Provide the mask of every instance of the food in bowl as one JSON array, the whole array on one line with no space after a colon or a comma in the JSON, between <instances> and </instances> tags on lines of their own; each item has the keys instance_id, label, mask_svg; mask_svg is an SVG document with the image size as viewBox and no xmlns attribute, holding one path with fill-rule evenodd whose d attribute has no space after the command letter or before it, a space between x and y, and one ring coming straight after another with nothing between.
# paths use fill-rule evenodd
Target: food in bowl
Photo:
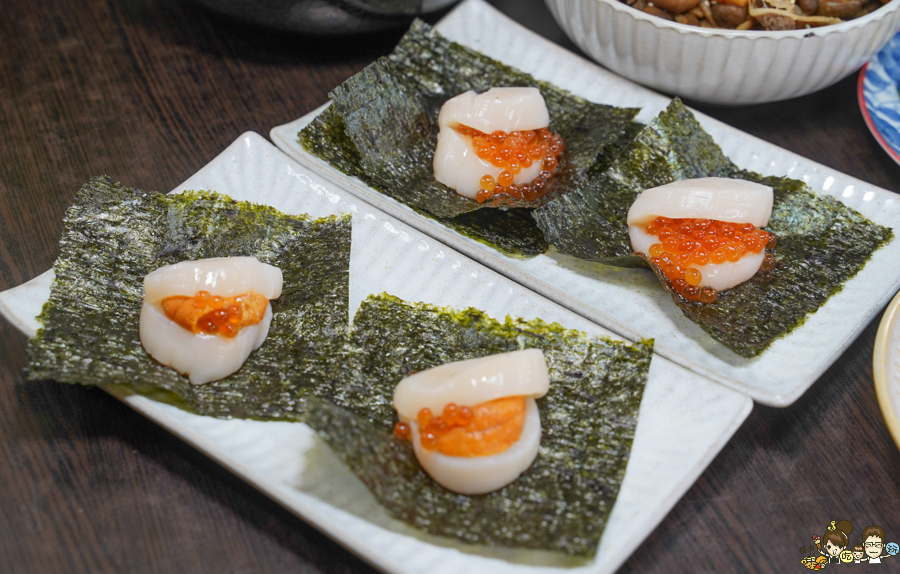
<instances>
[{"instance_id":1,"label":"food in bowl","mask_svg":"<svg viewBox=\"0 0 900 574\"><path fill-rule=\"evenodd\" d=\"M683 24L712 28L744 30L791 30L809 28L839 23L866 15L886 4L888 0L677 0L621 0L630 6L646 13Z\"/></svg>"}]
</instances>

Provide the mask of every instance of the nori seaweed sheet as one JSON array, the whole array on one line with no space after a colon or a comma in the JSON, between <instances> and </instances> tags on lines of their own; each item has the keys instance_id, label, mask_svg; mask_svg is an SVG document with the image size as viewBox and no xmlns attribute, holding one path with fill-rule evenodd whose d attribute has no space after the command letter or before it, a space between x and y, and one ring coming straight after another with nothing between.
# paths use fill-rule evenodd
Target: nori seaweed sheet
<instances>
[{"instance_id":1,"label":"nori seaweed sheet","mask_svg":"<svg viewBox=\"0 0 900 574\"><path fill-rule=\"evenodd\" d=\"M420 210L416 211L424 216L435 219L462 234L514 256L534 256L545 252L549 246L531 215L533 209L523 208L508 209L480 209L449 218L439 218ZM300 135L304 147L311 153L323 159L344 173L362 180L366 180L359 155L343 128L343 120L334 110L334 106L328 106ZM373 181L366 181L374 189L381 189Z\"/></svg>"},{"instance_id":2,"label":"nori seaweed sheet","mask_svg":"<svg viewBox=\"0 0 900 574\"><path fill-rule=\"evenodd\" d=\"M448 41L426 24L417 20L391 54L378 60L331 92L332 105L298 135L304 148L342 170L421 213L445 222L462 214L486 208L534 208L569 190L607 148L614 145L624 136L637 110L594 104L467 48ZM566 143L566 151L560 163L552 190L537 201L527 202L502 194L480 204L461 196L433 179L432 160L437 140L437 118L441 105L448 99L467 90L482 92L494 86L531 86L540 88L550 111L551 129L561 134ZM467 234L479 234L476 226L457 226L458 230L468 229Z\"/></svg>"},{"instance_id":3,"label":"nori seaweed sheet","mask_svg":"<svg viewBox=\"0 0 900 574\"><path fill-rule=\"evenodd\" d=\"M607 264L625 266L647 263L633 255L627 233L626 214L637 195L645 189L683 179L713 176L745 179L769 185L775 190L772 216L766 229L777 235L776 266L773 272L757 274L753 279L720 294L715 304L690 303L672 290L669 281L662 281L684 313L714 338L742 357L754 357L770 345L772 341L797 327L863 267L874 251L893 237L893 231L872 222L830 196L815 195L803 182L781 177L765 177L736 167L677 98L636 137L608 169L600 173L592 171L576 190L532 212L548 241L563 253Z\"/></svg>"},{"instance_id":4,"label":"nori seaweed sheet","mask_svg":"<svg viewBox=\"0 0 900 574\"><path fill-rule=\"evenodd\" d=\"M892 230L875 224L830 196L816 196L802 182L785 178L764 177L748 172L740 172L733 175L773 187L775 194L773 213L766 229L776 234L778 243L774 251L776 266L772 272L757 274L747 282L721 293L715 303L706 305L687 301L670 288L673 298L685 314L716 339L741 356L752 357L763 351L775 339L786 334L801 324L863 267L874 251L893 238Z\"/></svg>"},{"instance_id":5,"label":"nori seaweed sheet","mask_svg":"<svg viewBox=\"0 0 900 574\"><path fill-rule=\"evenodd\" d=\"M607 264L631 266L633 251L628 237L626 219L628 210L635 199L643 190L679 180L703 177L730 177L738 170L679 100L675 99L667 108L642 129L610 166L596 165L575 190L534 211L533 215L548 241L562 253Z\"/></svg>"},{"instance_id":6,"label":"nori seaweed sheet","mask_svg":"<svg viewBox=\"0 0 900 574\"><path fill-rule=\"evenodd\" d=\"M458 312L421 304L408 304L385 294L362 303L352 328L347 325L350 222L348 216L313 220L203 191L171 195L136 190L97 177L83 185L67 214L50 297L39 318L43 326L29 343L28 379L87 384L121 384L144 393L153 388L169 394L165 400L210 416L306 421L319 431L392 513L425 531L479 544L547 549L588 557L595 551L624 476L652 354L650 341L631 345L585 335L537 320L497 322L474 308ZM543 348L551 374L551 393L539 401L544 431L539 459L518 481L496 493L472 498L445 491L420 470L409 445L392 438L394 385L406 374L447 362L529 347ZM274 316L268 339L235 374L216 382L193 387L184 376L148 357L140 343L138 329L144 275L161 266L183 260L248 254L281 268L285 278L282 297L272 301Z\"/></svg>"},{"instance_id":7,"label":"nori seaweed sheet","mask_svg":"<svg viewBox=\"0 0 900 574\"><path fill-rule=\"evenodd\" d=\"M525 257L538 255L545 252L549 246L540 230L535 224L531 209L488 209L472 211L441 222L460 233L494 248L504 250L508 255Z\"/></svg>"},{"instance_id":8,"label":"nori seaweed sheet","mask_svg":"<svg viewBox=\"0 0 900 574\"><path fill-rule=\"evenodd\" d=\"M652 342L629 344L594 337L537 320L508 319L501 323L472 308L460 311L421 304L410 304L383 294L364 301L354 320L354 347L360 351L343 367L354 382L335 387L310 409L307 420L394 516L427 532L478 544L545 549L580 556L593 556L624 476L652 354ZM409 443L394 439L391 430L397 419L391 402L397 381L411 373L453 361L526 348L542 348L549 367L551 383L548 395L538 400L543 430L540 453L534 464L517 481L492 494L466 497L446 490L421 471Z\"/></svg>"},{"instance_id":9,"label":"nori seaweed sheet","mask_svg":"<svg viewBox=\"0 0 900 574\"><path fill-rule=\"evenodd\" d=\"M300 419L311 388L326 383L320 374L344 344L348 325L348 278L351 233L349 216L313 220L306 216L287 216L272 208L236 201L215 193L196 191L173 195L131 189L106 178L94 178L82 187L66 216L60 255L54 266L55 277L49 299L39 318L43 326L29 343L28 379L87 384L126 383L150 384L177 394L201 414L224 417ZM183 260L248 255L281 268L285 278L282 296L272 302L274 315L267 340L236 373L220 381L193 387L184 376L152 359L141 347L138 330L144 276L154 269Z\"/></svg>"}]
</instances>

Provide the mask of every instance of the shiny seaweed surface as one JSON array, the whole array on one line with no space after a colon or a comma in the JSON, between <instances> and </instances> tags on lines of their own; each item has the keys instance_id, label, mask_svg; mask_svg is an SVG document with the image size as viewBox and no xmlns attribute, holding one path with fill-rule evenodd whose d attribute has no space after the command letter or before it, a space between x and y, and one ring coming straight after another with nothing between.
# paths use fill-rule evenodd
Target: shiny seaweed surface
<instances>
[{"instance_id":1,"label":"shiny seaweed surface","mask_svg":"<svg viewBox=\"0 0 900 574\"><path fill-rule=\"evenodd\" d=\"M298 135L305 148L341 170L467 236L510 254L530 256L542 253L551 245L563 254L619 267L650 267L644 259L632 253L626 225L627 210L641 191L677 180L713 176L760 180L762 176L737 168L677 98L647 126L636 125L628 115L608 116L610 110L581 100L444 39L424 24L415 24L390 56L378 61L332 92L333 105ZM775 270L722 294L714 305L691 303L675 293L667 281L662 281L682 311L718 341L740 356L753 357L765 350L772 341L791 332L863 267L873 252L893 237L893 231L875 224L831 197L815 195L802 181L769 177L765 182L776 189L774 212L768 228L779 236ZM452 95L470 89L483 91L494 85L540 85L553 117L576 126L615 125L610 132L574 131L556 127L568 139L568 163L559 173L559 188L530 209L481 209L461 214L477 205L452 193L430 179L430 157L436 141L436 117L440 104ZM814 221L816 234L808 232Z\"/></svg>"},{"instance_id":2,"label":"shiny seaweed surface","mask_svg":"<svg viewBox=\"0 0 900 574\"><path fill-rule=\"evenodd\" d=\"M578 189L533 212L548 241L565 254L612 265L631 266L648 264L632 254L626 223L627 211L640 191L677 180L712 176L744 179L769 185L775 190L773 212L767 228L778 237L775 271L758 274L749 281L722 293L714 304L690 302L679 295L663 277L662 281L683 312L714 338L742 357L753 357L798 326L863 267L874 251L893 237L892 230L876 224L829 196L814 194L803 182L783 177L767 177L737 168L726 156L678 99L641 131L606 171L589 173Z\"/></svg>"},{"instance_id":3,"label":"shiny seaweed surface","mask_svg":"<svg viewBox=\"0 0 900 574\"><path fill-rule=\"evenodd\" d=\"M465 47L448 41L426 24L417 20L390 55L375 62L333 90L331 94L332 105L297 135L304 148L346 173L423 214L448 224L461 232L512 253L532 255L535 248L521 250L516 246L522 241L516 236L498 241L508 221L492 226L488 214L478 218L489 227L452 223L455 217L472 212L538 207L572 188L588 169L623 137L637 111L592 103ZM539 88L547 103L551 119L550 127L564 138L567 150L562 158L552 191L531 203L502 193L481 204L460 196L433 179L432 160L437 138L437 117L441 106L448 99L467 90L482 92L494 86L531 86ZM517 217L531 228L530 235L536 235L533 222Z\"/></svg>"},{"instance_id":4,"label":"shiny seaweed surface","mask_svg":"<svg viewBox=\"0 0 900 574\"><path fill-rule=\"evenodd\" d=\"M711 176L728 177L737 169L678 99L638 132L631 143L608 165L597 165L576 189L534 212L534 216L546 239L562 253L607 264L628 266L632 253L626 222L627 212L634 200L643 190L678 180Z\"/></svg>"},{"instance_id":5,"label":"shiny seaweed surface","mask_svg":"<svg viewBox=\"0 0 900 574\"><path fill-rule=\"evenodd\" d=\"M272 208L236 201L215 193L196 191L173 195L131 189L106 178L95 178L82 186L66 216L60 255L55 264L51 295L39 318L43 326L29 344L28 379L87 384L141 383L174 392L200 414L227 417L300 419L310 390L324 382L320 374L341 345L348 326L348 276L350 248L350 217L336 217L314 220L305 216L287 216ZM184 260L238 255L252 256L282 269L285 280L282 297L272 302L274 316L267 340L236 373L220 381L193 387L184 376L148 357L139 341L138 324L145 275L158 267Z\"/></svg>"},{"instance_id":6,"label":"shiny seaweed surface","mask_svg":"<svg viewBox=\"0 0 900 574\"><path fill-rule=\"evenodd\" d=\"M593 556L624 476L652 354L652 342L627 344L566 329L557 324L508 318L498 322L476 309L457 310L404 302L387 294L365 300L354 320L354 354L344 366L352 383L343 384L310 409L307 423L315 429L393 515L429 533L457 538L475 544L546 549L579 556ZM538 401L543 429L539 458L518 480L499 491L478 497L451 493L430 479L420 468L409 444L395 439L390 431L397 419L391 403L395 384L408 374L444 363L525 348L542 348L548 364L551 380L550 393Z\"/></svg>"},{"instance_id":7,"label":"shiny seaweed surface","mask_svg":"<svg viewBox=\"0 0 900 574\"><path fill-rule=\"evenodd\" d=\"M735 172L733 176L769 185L774 188L775 198L772 216L766 229L776 234L778 244L774 251L777 266L770 272L756 274L751 280L720 294L716 302L709 305L685 300L673 290L668 282L664 283L683 312L712 336L740 355L750 358L760 353L776 339L785 335L801 324L833 295L841 290L845 282L858 273L877 249L893 238L892 230L874 223L830 196L814 195L803 182L786 178L765 177L749 172Z\"/></svg>"},{"instance_id":8,"label":"shiny seaweed surface","mask_svg":"<svg viewBox=\"0 0 900 574\"><path fill-rule=\"evenodd\" d=\"M312 220L200 190L171 195L132 189L102 177L84 184L67 214L50 297L39 318L43 326L29 344L28 379L117 386L210 416L305 421L315 427L394 515L428 532L479 544L546 549L584 557L594 553L624 476L652 354L652 343L627 344L589 336L538 320L493 320L477 309L455 310L405 302L385 294L364 300L351 326L347 323L350 222L348 216ZM497 493L470 498L445 491L420 470L409 445L392 438L394 385L406 374L448 362L529 347L543 349L552 379L551 392L539 402L544 429L539 460L522 478ZM146 273L176 261L248 254L282 269L285 280L282 296L273 302L274 317L268 339L233 376L208 384L192 387L184 376L148 357L140 343L137 327Z\"/></svg>"}]
</instances>

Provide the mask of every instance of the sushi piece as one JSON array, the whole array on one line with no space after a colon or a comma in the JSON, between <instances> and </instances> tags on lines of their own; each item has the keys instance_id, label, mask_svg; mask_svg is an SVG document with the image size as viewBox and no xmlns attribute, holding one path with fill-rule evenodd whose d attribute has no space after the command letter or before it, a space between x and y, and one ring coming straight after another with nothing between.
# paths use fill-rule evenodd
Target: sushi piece
<instances>
[{"instance_id":1,"label":"sushi piece","mask_svg":"<svg viewBox=\"0 0 900 574\"><path fill-rule=\"evenodd\" d=\"M188 376L191 383L197 385L221 379L240 369L252 351L260 347L266 338L272 318L271 300L281 296L283 278L280 268L265 264L252 257L229 257L187 261L159 268L144 278L144 296L139 325L140 340L147 353L159 362Z\"/></svg>"},{"instance_id":2,"label":"sushi piece","mask_svg":"<svg viewBox=\"0 0 900 574\"><path fill-rule=\"evenodd\" d=\"M774 257L765 250L775 246L775 236L759 228L767 224L772 213L773 191L771 187L744 180L713 177L678 181L643 191L629 208L627 219L629 237L634 251L647 257L672 283L673 288L688 300L714 302L718 293L747 281L761 269L770 271L774 266Z\"/></svg>"},{"instance_id":3,"label":"sushi piece","mask_svg":"<svg viewBox=\"0 0 900 574\"><path fill-rule=\"evenodd\" d=\"M442 107L438 118L439 134L433 162L435 180L453 189L459 194L480 203L499 193L506 193L531 201L547 192L549 180L558 163L558 158L564 147L562 138L549 130L549 112L538 88L492 88L480 95L470 90L449 100Z\"/></svg>"},{"instance_id":4,"label":"sushi piece","mask_svg":"<svg viewBox=\"0 0 900 574\"><path fill-rule=\"evenodd\" d=\"M393 402L400 420L395 427L395 436L411 440L417 458L423 469L437 482L449 490L466 495L485 494L499 489L512 482L534 462L540 445L541 431L540 417L535 399L544 396L549 388L549 376L542 350L529 349L450 363L414 374L402 380L395 389Z\"/></svg>"}]
</instances>

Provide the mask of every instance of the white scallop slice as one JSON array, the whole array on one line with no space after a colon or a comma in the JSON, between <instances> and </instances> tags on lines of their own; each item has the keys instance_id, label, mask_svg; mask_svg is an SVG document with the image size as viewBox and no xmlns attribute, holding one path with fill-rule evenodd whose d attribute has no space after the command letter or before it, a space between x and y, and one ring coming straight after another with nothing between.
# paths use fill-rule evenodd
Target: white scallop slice
<instances>
[{"instance_id":1,"label":"white scallop slice","mask_svg":"<svg viewBox=\"0 0 900 574\"><path fill-rule=\"evenodd\" d=\"M721 178L701 178L676 181L662 186L643 191L636 199L630 208L627 217L627 225L645 225L660 216L676 219L687 218L702 218L734 223L750 223L759 228L766 225L771 215L773 203L773 191L771 187L745 180Z\"/></svg>"},{"instance_id":2,"label":"white scallop slice","mask_svg":"<svg viewBox=\"0 0 900 574\"><path fill-rule=\"evenodd\" d=\"M461 123L488 134L498 130L507 132L545 128L549 126L549 113L538 88L493 88L481 94L469 91L448 100L442 107L439 116L439 137L433 161L435 179L466 197L473 200L480 189L481 178L488 174L496 180L503 170L477 157L471 144L471 139L459 133L456 129ZM541 170L541 162L534 162L514 176L513 183L518 184L527 183L537 178Z\"/></svg>"},{"instance_id":3,"label":"white scallop slice","mask_svg":"<svg viewBox=\"0 0 900 574\"><path fill-rule=\"evenodd\" d=\"M146 276L144 280L145 300L156 303L167 297L176 295L193 296L203 289L211 294L226 297L235 297L251 290L260 294L270 300L278 298L281 293L283 281L282 271L277 267L263 263L254 257L223 257L181 262L159 268Z\"/></svg>"},{"instance_id":4,"label":"white scallop slice","mask_svg":"<svg viewBox=\"0 0 900 574\"><path fill-rule=\"evenodd\" d=\"M435 179L454 190L459 194L473 200L481 188L481 180L484 175L490 175L496 181L504 170L478 157L471 145L470 138L464 136L451 127L441 127L433 163ZM530 182L539 176L541 169L541 163L536 161L513 177L513 184L522 184Z\"/></svg>"},{"instance_id":5,"label":"white scallop slice","mask_svg":"<svg viewBox=\"0 0 900 574\"><path fill-rule=\"evenodd\" d=\"M197 385L221 379L239 370L251 353L262 345L267 335L273 316L271 304L267 304L263 319L257 324L242 328L236 336L229 338L201 333L195 334L167 318L160 304L145 300L142 306L139 326L140 340L147 353L160 363L188 376L191 383Z\"/></svg>"},{"instance_id":6,"label":"white scallop slice","mask_svg":"<svg viewBox=\"0 0 900 574\"><path fill-rule=\"evenodd\" d=\"M239 370L251 353L262 345L267 335L272 318L271 304L267 304L263 319L257 324L241 328L235 337L226 337L202 333L192 333L167 317L161 305L162 300L171 296L195 296L200 290L224 297L235 297L253 290L270 300L281 296L283 281L282 271L277 267L263 263L253 257L225 257L181 262L159 268L146 276L144 280L145 293L139 323L140 340L146 352L161 364L168 366L189 377L191 383L197 385L221 379Z\"/></svg>"},{"instance_id":7,"label":"white scallop slice","mask_svg":"<svg viewBox=\"0 0 900 574\"><path fill-rule=\"evenodd\" d=\"M766 225L771 215L773 203L773 191L771 187L744 180L713 177L683 180L646 190L639 195L629 210L627 218L629 236L634 252L649 255L649 246L660 242L659 238L646 233L645 225L661 216L675 219L700 218L740 224L750 223L759 228ZM701 272L700 288L708 286L720 291L727 290L753 277L759 269L765 256L764 250L758 253L747 253L737 262L710 263L702 266L691 265Z\"/></svg>"},{"instance_id":8,"label":"white scallop slice","mask_svg":"<svg viewBox=\"0 0 900 574\"><path fill-rule=\"evenodd\" d=\"M468 91L448 100L442 107L438 117L439 125L455 128L462 124L488 134L498 130L508 132L520 130L532 130L549 127L549 112L542 96L537 88L529 87L496 87L477 95L474 91Z\"/></svg>"},{"instance_id":9,"label":"white scallop slice","mask_svg":"<svg viewBox=\"0 0 900 574\"><path fill-rule=\"evenodd\" d=\"M702 277L699 287L711 287L718 291L724 291L748 280L756 274L762 264L765 254L765 249L757 253L748 253L736 262L727 261L720 264L711 263L704 265L689 265L699 270ZM628 229L632 247L637 253L649 254L649 246L660 242L658 237L646 233L644 226L630 225Z\"/></svg>"},{"instance_id":10,"label":"white scallop slice","mask_svg":"<svg viewBox=\"0 0 900 574\"><path fill-rule=\"evenodd\" d=\"M395 389L393 403L400 419L406 423L416 419L420 410L427 407L436 416L440 416L445 406L451 403L462 406L472 406L504 397L519 396L543 397L549 389L549 376L543 353L540 349L528 349L506 353L496 354L474 359L449 363L411 375L400 382Z\"/></svg>"},{"instance_id":11,"label":"white scallop slice","mask_svg":"<svg viewBox=\"0 0 900 574\"><path fill-rule=\"evenodd\" d=\"M437 482L449 490L466 495L476 495L489 493L499 489L516 480L534 461L538 453L541 435L541 425L539 412L535 399L529 396L525 402L526 414L522 432L518 441L505 451L494 455L479 457L462 457L450 456L426 449L421 445L418 426L414 420L410 423L414 451L423 469Z\"/></svg>"}]
</instances>

